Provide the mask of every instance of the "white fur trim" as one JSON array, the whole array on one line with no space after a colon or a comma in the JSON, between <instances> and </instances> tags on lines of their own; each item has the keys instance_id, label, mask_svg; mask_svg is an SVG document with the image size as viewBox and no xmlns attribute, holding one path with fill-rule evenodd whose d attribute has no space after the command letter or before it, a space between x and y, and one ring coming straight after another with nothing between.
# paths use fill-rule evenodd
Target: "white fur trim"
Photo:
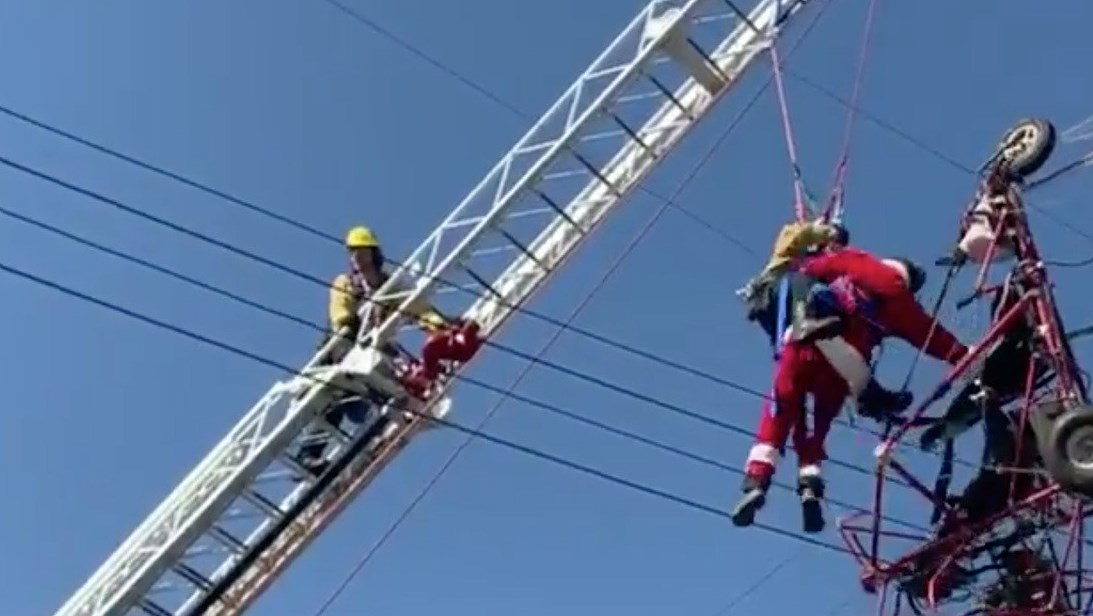
<instances>
[{"instance_id":1,"label":"white fur trim","mask_svg":"<svg viewBox=\"0 0 1093 616\"><path fill-rule=\"evenodd\" d=\"M810 465L801 466L798 471L799 478L811 478L820 477L821 473L821 467L817 464L808 464Z\"/></svg>"},{"instance_id":2,"label":"white fur trim","mask_svg":"<svg viewBox=\"0 0 1093 616\"><path fill-rule=\"evenodd\" d=\"M904 263L894 259L883 259L881 262L886 266L899 274L905 286L910 286L910 273Z\"/></svg>"},{"instance_id":3,"label":"white fur trim","mask_svg":"<svg viewBox=\"0 0 1093 616\"><path fill-rule=\"evenodd\" d=\"M756 443L750 450L747 459L748 462L758 462L766 464L772 467L776 466L780 458L780 455L777 448L765 443Z\"/></svg>"},{"instance_id":4,"label":"white fur trim","mask_svg":"<svg viewBox=\"0 0 1093 616\"><path fill-rule=\"evenodd\" d=\"M814 343L835 370L847 383L851 393L855 398L863 392L872 376L869 365L859 353L842 338L819 339Z\"/></svg>"}]
</instances>

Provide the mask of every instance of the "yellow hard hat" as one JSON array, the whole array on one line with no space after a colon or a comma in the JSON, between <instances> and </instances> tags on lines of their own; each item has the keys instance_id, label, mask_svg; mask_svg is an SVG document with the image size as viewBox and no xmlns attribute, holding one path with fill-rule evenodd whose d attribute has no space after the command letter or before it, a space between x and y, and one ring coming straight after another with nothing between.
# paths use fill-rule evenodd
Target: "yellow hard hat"
<instances>
[{"instance_id":1,"label":"yellow hard hat","mask_svg":"<svg viewBox=\"0 0 1093 616\"><path fill-rule=\"evenodd\" d=\"M369 228L362 226L358 226L348 230L345 240L346 247L350 249L365 248L375 248L379 246L377 238Z\"/></svg>"}]
</instances>

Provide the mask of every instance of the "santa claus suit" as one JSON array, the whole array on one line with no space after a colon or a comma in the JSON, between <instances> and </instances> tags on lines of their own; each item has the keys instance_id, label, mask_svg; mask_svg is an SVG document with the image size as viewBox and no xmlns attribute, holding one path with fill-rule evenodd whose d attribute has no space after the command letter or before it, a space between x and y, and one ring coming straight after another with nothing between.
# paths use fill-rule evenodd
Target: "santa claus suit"
<instances>
[{"instance_id":1,"label":"santa claus suit","mask_svg":"<svg viewBox=\"0 0 1093 616\"><path fill-rule=\"evenodd\" d=\"M849 385L813 343L790 341L783 347L778 360L773 389L773 405L765 402L755 443L747 457L746 474L757 485L767 485L788 439L792 434L802 478L819 475L820 464L825 457L824 441L850 392ZM841 338L862 357L870 357L878 339L868 322L858 317L849 316ZM807 429L806 401L811 394L813 406L811 434Z\"/></svg>"},{"instance_id":2,"label":"santa claus suit","mask_svg":"<svg viewBox=\"0 0 1093 616\"><path fill-rule=\"evenodd\" d=\"M898 337L936 359L954 364L966 355L967 349L951 332L928 315L913 295L922 282L913 280L913 266L906 262L888 259L881 260L862 250L846 248L821 254L800 264L799 269L804 274L829 283L843 276L852 282L863 294L866 301L860 306L863 316L880 329L882 334ZM837 339L816 341L817 346L850 384L852 392L856 393L865 387L868 375L863 357L857 355L856 350Z\"/></svg>"},{"instance_id":3,"label":"santa claus suit","mask_svg":"<svg viewBox=\"0 0 1093 616\"><path fill-rule=\"evenodd\" d=\"M821 502L825 490L820 475L820 464L826 457L824 445L828 434L851 390L848 382L816 347L814 342L800 339L787 330L784 346L780 348L772 392L773 404L765 400L756 440L747 457L742 498L731 513L734 524L748 527L765 502L766 493L779 460L791 435L798 460L798 491L801 497L805 533L820 532L824 526ZM840 339L860 357L870 357L880 337L874 327L854 313L853 286L843 278L832 285L815 284L809 294L810 311L817 316L839 314L844 321ZM807 398L812 398L811 432L808 428Z\"/></svg>"}]
</instances>

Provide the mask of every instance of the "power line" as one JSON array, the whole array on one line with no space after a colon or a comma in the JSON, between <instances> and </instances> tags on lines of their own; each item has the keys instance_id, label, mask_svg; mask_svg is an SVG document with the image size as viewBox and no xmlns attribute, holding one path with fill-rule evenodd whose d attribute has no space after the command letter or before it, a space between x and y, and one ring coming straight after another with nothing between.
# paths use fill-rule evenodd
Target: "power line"
<instances>
[{"instance_id":1,"label":"power line","mask_svg":"<svg viewBox=\"0 0 1093 616\"><path fill-rule=\"evenodd\" d=\"M669 197L617 256L584 299L575 307L566 320L566 324L571 324L593 300L611 277L658 222L673 201L678 198L705 166L710 159L758 101L769 85L769 79L727 126ZM372 545L350 569L346 575L315 612L314 616L322 616L348 588L353 581L382 549L473 441L474 435L469 433L410 502ZM474 428L481 430L489 423L519 385L544 358L566 329L559 327L553 334L529 360L501 397ZM726 467L719 462L647 439L630 433L627 438L721 469ZM621 435L627 432L602 424L595 426L610 433ZM573 420L588 424L601 424L579 416ZM743 476L743 471L733 468L734 472ZM789 486L778 486L788 490Z\"/></svg>"},{"instance_id":2,"label":"power line","mask_svg":"<svg viewBox=\"0 0 1093 616\"><path fill-rule=\"evenodd\" d=\"M736 467L682 448L586 417L571 410L512 391L514 384L508 388L503 388L463 375L457 375L458 379L471 385L501 395L502 399L491 413L506 399L512 399L534 408L601 431L728 473L743 475L743 471ZM302 325L321 331L322 327L303 319L282 313L265 305L233 294L221 288L192 278L124 252L97 243L0 206L0 213L20 221L60 235L72 241L198 286L211 292L222 294L257 309L284 316ZM827 503L852 511L869 513L866 509L846 501L828 497ZM372 548L367 559L360 561L355 571L359 571L398 526L394 525ZM925 532L925 528L893 516L881 515L886 521ZM443 474L437 473L413 502L419 502ZM481 424L467 432L468 438L464 443L468 443L481 429ZM795 487L776 481L776 487L792 493ZM199 341L233 352L238 350L221 347L214 341L199 338ZM736 426L732 426L737 432L754 438L754 434ZM144 319L109 305L98 305L119 311L134 318ZM404 510L401 520L412 511L412 507ZM838 466L846 463L832 459L832 464ZM168 327L177 334L190 334ZM869 473L865 468L857 467L860 472ZM162 326L158 321L152 325ZM81 295L75 295L81 299L86 299Z\"/></svg>"},{"instance_id":3,"label":"power line","mask_svg":"<svg viewBox=\"0 0 1093 616\"><path fill-rule=\"evenodd\" d=\"M515 117L529 124L535 122L536 118L518 108L481 84L421 49L409 41L339 0L323 0L345 15L363 25L434 68L442 72L507 111ZM651 189L640 184L637 189L678 211L691 220L752 256L759 257L754 249L700 215Z\"/></svg>"},{"instance_id":4,"label":"power line","mask_svg":"<svg viewBox=\"0 0 1093 616\"><path fill-rule=\"evenodd\" d=\"M14 211L0 204L0 214L63 237L71 241L199 287L212 293L226 297L258 310L277 315L319 332L326 331L321 325L280 311L265 304L237 295L221 287L192 278L172 269L154 263L126 252L112 248ZM602 431L616 435L707 466L740 475L743 471L719 461L614 426L588 418L559 406L514 392L511 388L502 388L463 374L455 374L455 378L470 385L523 403L535 408ZM756 437L755 433L735 424L718 420L654 397L645 395L608 381L600 381L612 390L625 395L636 396L654 406L679 413L701 422L751 438ZM832 458L830 464L872 476L871 470ZM831 503L856 511L866 511L851 504L829 499ZM885 519L918 530L923 528L896 518ZM576 375L583 376L581 372L561 366ZM783 489L794 490L792 486L779 484ZM537 364L539 360L533 360L531 365Z\"/></svg>"},{"instance_id":5,"label":"power line","mask_svg":"<svg viewBox=\"0 0 1093 616\"><path fill-rule=\"evenodd\" d=\"M212 337L178 326L43 277L0 261L0 270L11 275L152 326L289 374L312 378L283 363ZM504 448L619 485L673 503L682 507L727 519L729 515L718 508L635 481L526 445L482 431L478 431L450 420L426 417L431 421L465 434L472 434L476 437ZM756 523L756 527L781 536L841 553L850 553L848 549L766 524ZM420 412L410 409L399 409L426 418Z\"/></svg>"},{"instance_id":6,"label":"power line","mask_svg":"<svg viewBox=\"0 0 1093 616\"><path fill-rule=\"evenodd\" d=\"M62 180L43 171L31 168L9 159L0 157L0 163L146 220L150 222L259 263L308 282L327 288L330 282L295 268L229 244L216 238L154 215L91 190ZM341 239L296 220L158 166L145 162L19 112L0 105L0 112L41 129L149 171L174 180L248 210L269 217L316 236L341 244ZM575 334L705 380L735 389L740 389L740 385L687 365L661 357L653 353L583 328L566 324L558 319L522 306L506 306L529 317L557 327L562 327ZM437 282L445 287L465 293L475 293L461 285L439 278ZM387 259L394 265L401 265L398 261ZM764 394L744 388L749 393Z\"/></svg>"},{"instance_id":7,"label":"power line","mask_svg":"<svg viewBox=\"0 0 1093 616\"><path fill-rule=\"evenodd\" d=\"M0 163L118 209L156 224L314 284L327 288L329 283L313 275L179 224L38 170L1 156ZM212 195L249 210L275 219L312 234L341 243L337 238L298 221L160 167L147 163L1 105L0 112L52 133ZM509 308L533 318L567 330L591 340L709 382L760 398L768 398L765 393L733 381L574 325L524 307L510 304ZM474 293L464 287L442 279L435 279L439 284L466 293ZM840 424L876 437L877 432L840 420ZM272 311L266 307L263 311L299 323L300 318L278 311ZM486 342L505 351L513 351L491 340ZM970 467L974 465L964 460L956 460L960 464ZM254 302L234 298L254 307ZM218 292L221 296L232 297L230 293ZM205 285L190 279L190 284ZM173 277L185 280L185 276L173 275ZM822 11L813 23L817 23ZM734 243L740 241L730 237Z\"/></svg>"},{"instance_id":8,"label":"power line","mask_svg":"<svg viewBox=\"0 0 1093 616\"><path fill-rule=\"evenodd\" d=\"M283 312L262 303L235 294L221 287L195 279L170 268L159 265L121 250L117 250L12 210L0 204L0 214L63 237L71 241L198 287L261 311L276 315L318 332L326 331L321 325ZM620 436L701 464L739 475L743 471L719 461L585 417L575 412L550 403L516 393L510 388L502 388L463 374L456 374L455 378L472 386L513 399L532 407L602 431ZM617 384L592 377L558 364L550 363L576 376L589 379L623 395L634 397L649 404L749 438L755 438L755 433L737 425L719 420L657 398L631 390ZM873 476L871 470L832 458L829 463L835 466L848 469L864 475ZM865 510L851 504L829 499L831 503L856 511ZM923 528L899 519L885 517L890 521L919 530ZM529 356L531 366L542 361ZM796 489L787 485L778 485L788 490Z\"/></svg>"},{"instance_id":9,"label":"power line","mask_svg":"<svg viewBox=\"0 0 1093 616\"><path fill-rule=\"evenodd\" d=\"M216 285L201 281L177 271L125 252L112 248L20 213L15 212L6 207L0 206L0 215L4 215L86 246L176 279L266 313L275 315L318 332L325 332L326 328L318 324L284 312L257 301L241 296ZM492 343L493 348L568 376L630 398L668 412L685 417L700 423L751 438L755 438L755 433L735 424L624 386L609 380L588 374L562 364L545 359L507 345ZM874 472L862 466L835 459L829 459L830 464L868 476L873 476ZM457 375L459 380L500 393L505 393L493 387L484 385L465 375ZM760 392L739 386L740 391L764 398ZM894 483L902 485L896 478L888 478ZM528 398L527 403L540 406Z\"/></svg>"},{"instance_id":10,"label":"power line","mask_svg":"<svg viewBox=\"0 0 1093 616\"><path fill-rule=\"evenodd\" d=\"M0 155L0 163L157 225L198 240L326 289L330 285L321 279L284 263L258 254L191 228L153 214L40 170L33 168ZM703 414L654 398L548 360L537 359L525 352L496 341L486 340L485 344L502 352L531 361L553 370L704 423L740 433L751 434L739 427ZM537 315L539 319L617 349L760 399L768 399L766 393L733 381L606 337L586 329L575 327L560 320L531 311L520 306L511 306L514 311L529 315ZM255 308L257 303L221 289L217 294ZM171 273L172 277L211 291L209 284L177 273ZM297 323L302 319L267 307L261 310ZM872 475L871 471L852 465L844 467ZM150 268L165 274L167 269L147 263ZM38 227L46 229L52 227L41 222ZM853 426L856 430L873 433L866 429ZM130 262L138 262L134 257L126 257ZM91 247L93 242L81 241L85 245ZM831 461L836 465L842 466L846 463ZM73 237L72 233L62 232L67 237ZM20 215L21 220L28 221L28 217ZM118 251L108 250L114 254Z\"/></svg>"},{"instance_id":11,"label":"power line","mask_svg":"<svg viewBox=\"0 0 1093 616\"><path fill-rule=\"evenodd\" d=\"M848 101L836 93L811 79L787 70L790 77L813 89L822 95L859 114L864 119L935 158L968 175L977 175L977 171L949 156L932 146L856 104ZM519 116L524 117L520 111L472 80L437 60L375 22L356 12L336 0L325 0L345 13L398 45L498 104ZM1092 236L1045 211L1043 213L1065 227L1093 242ZM846 601L832 609L832 615L843 610L850 601ZM1088 265L1087 261L1071 263L1060 263L1060 265L1074 267ZM975 465L957 460L969 466ZM1033 204L1029 205L1034 209L1039 209Z\"/></svg>"},{"instance_id":12,"label":"power line","mask_svg":"<svg viewBox=\"0 0 1093 616\"><path fill-rule=\"evenodd\" d=\"M189 178L160 166L155 165L88 139L56 126L37 119L6 106L0 105L0 113L98 152L175 181L189 187L221 199L234 205L282 223L310 235L340 244L342 240L336 236L311 226L297 219L280 214L274 211Z\"/></svg>"},{"instance_id":13,"label":"power line","mask_svg":"<svg viewBox=\"0 0 1093 616\"><path fill-rule=\"evenodd\" d=\"M711 615L714 616L726 616L731 612L733 608L754 594L758 589L771 581L774 577L794 560L798 557L798 554L793 554L778 563L742 592L737 594Z\"/></svg>"},{"instance_id":14,"label":"power line","mask_svg":"<svg viewBox=\"0 0 1093 616\"><path fill-rule=\"evenodd\" d=\"M285 274L323 288L329 288L329 282L299 269L159 216L144 211L139 208L70 182L49 173L33 168L0 155L0 163L27 174L149 222L258 263ZM654 353L622 342L521 306L510 303L507 307L514 311L619 350L744 393L761 397L766 395L759 391L688 365L661 357ZM474 292L448 281L437 279L438 284L468 293ZM486 342L504 351L510 350L492 340ZM296 317L288 316L289 320L298 321Z\"/></svg>"}]
</instances>

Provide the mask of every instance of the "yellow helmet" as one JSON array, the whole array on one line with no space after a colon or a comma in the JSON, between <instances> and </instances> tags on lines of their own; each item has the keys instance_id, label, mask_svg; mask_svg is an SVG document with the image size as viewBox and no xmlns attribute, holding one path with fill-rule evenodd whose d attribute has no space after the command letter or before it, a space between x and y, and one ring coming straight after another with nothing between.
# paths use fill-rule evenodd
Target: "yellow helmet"
<instances>
[{"instance_id":1,"label":"yellow helmet","mask_svg":"<svg viewBox=\"0 0 1093 616\"><path fill-rule=\"evenodd\" d=\"M367 248L375 248L379 247L379 243L376 237L369 228L362 226L358 226L348 230L345 240L346 247L350 249Z\"/></svg>"}]
</instances>

